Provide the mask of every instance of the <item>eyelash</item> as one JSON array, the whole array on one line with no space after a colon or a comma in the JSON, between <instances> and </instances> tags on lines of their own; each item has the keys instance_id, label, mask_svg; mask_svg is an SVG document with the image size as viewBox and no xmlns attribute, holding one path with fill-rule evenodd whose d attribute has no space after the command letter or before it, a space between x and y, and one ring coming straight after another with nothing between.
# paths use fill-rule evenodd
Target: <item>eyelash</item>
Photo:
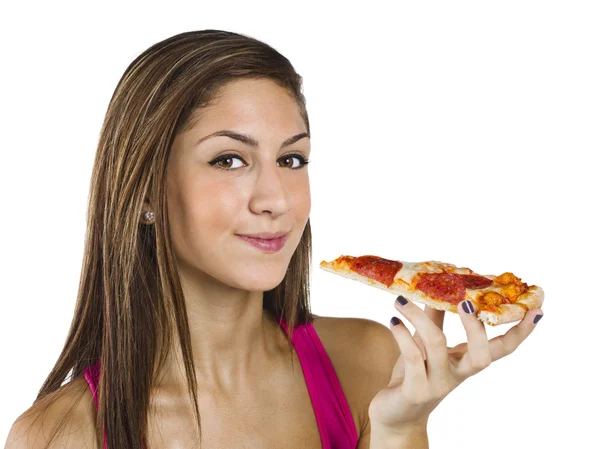
<instances>
[{"instance_id":1,"label":"eyelash","mask_svg":"<svg viewBox=\"0 0 600 449\"><path fill-rule=\"evenodd\" d=\"M220 170L228 171L237 170L237 168L225 168L218 166L217 163L223 160L226 160L231 158L235 158L239 159L243 161L241 157L235 154L226 154L221 156L208 163L212 166L216 166ZM298 170L303 168L311 162L302 155L297 153L287 155L281 157L283 158L296 157L301 161L301 166L294 168L290 168L293 170ZM243 167L238 167L239 168Z\"/></svg>"}]
</instances>

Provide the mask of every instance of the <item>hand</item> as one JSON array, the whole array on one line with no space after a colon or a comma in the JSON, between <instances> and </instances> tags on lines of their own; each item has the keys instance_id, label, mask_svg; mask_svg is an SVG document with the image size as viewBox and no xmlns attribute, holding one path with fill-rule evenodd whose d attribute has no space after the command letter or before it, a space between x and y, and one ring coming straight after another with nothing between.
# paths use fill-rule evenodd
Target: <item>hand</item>
<instances>
[{"instance_id":1,"label":"hand","mask_svg":"<svg viewBox=\"0 0 600 449\"><path fill-rule=\"evenodd\" d=\"M481 371L495 361L513 352L535 328L534 318L543 316L541 309L530 309L518 324L509 329L504 335L496 337L488 341L484 323L477 319L475 305L469 301L463 301L458 306L459 314L467 335L467 341L452 348L447 347L446 338L442 331L445 312L426 307L424 311L412 302L404 300L405 304L395 303L396 309L412 324L416 331L413 337L402 321L397 325L392 325L392 332L398 343L401 354L394 367L389 385L375 396L369 407L369 415L372 427L383 429L391 435L404 433L406 429L425 428L430 413L452 390L469 377Z\"/></svg>"}]
</instances>

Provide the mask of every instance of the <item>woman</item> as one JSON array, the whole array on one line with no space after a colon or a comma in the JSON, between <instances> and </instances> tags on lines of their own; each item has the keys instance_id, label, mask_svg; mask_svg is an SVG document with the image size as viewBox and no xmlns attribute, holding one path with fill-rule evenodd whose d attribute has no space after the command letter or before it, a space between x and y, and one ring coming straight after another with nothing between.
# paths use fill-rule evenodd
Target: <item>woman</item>
<instances>
[{"instance_id":1,"label":"woman","mask_svg":"<svg viewBox=\"0 0 600 449\"><path fill-rule=\"evenodd\" d=\"M532 310L502 337L488 342L483 324L474 318L472 305L458 308L469 342L448 350L442 330L443 312L420 308L400 297L394 307L418 330L414 338L401 321L391 329L369 320L319 317L310 312L308 287L311 250L309 164L310 128L300 77L286 58L262 42L240 34L216 30L182 33L151 46L130 64L113 94L102 129L92 177L84 263L74 319L63 351L32 406L13 425L6 447L211 448L247 447L276 448L348 448L427 447L427 419L434 407L464 380L515 349L532 331L543 312Z\"/></svg>"}]
</instances>

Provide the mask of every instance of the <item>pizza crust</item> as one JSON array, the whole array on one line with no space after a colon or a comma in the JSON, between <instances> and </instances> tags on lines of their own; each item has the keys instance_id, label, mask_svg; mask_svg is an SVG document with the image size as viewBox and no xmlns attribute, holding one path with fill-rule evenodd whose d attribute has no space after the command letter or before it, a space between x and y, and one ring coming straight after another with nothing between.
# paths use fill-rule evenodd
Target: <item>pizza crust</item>
<instances>
[{"instance_id":1,"label":"pizza crust","mask_svg":"<svg viewBox=\"0 0 600 449\"><path fill-rule=\"evenodd\" d=\"M537 286L531 286L527 292L519 296L515 304L504 304L493 307L499 311L489 311L485 310L478 312L478 318L488 324L493 326L521 320L530 309L539 308L543 304L544 294L543 290Z\"/></svg>"}]
</instances>

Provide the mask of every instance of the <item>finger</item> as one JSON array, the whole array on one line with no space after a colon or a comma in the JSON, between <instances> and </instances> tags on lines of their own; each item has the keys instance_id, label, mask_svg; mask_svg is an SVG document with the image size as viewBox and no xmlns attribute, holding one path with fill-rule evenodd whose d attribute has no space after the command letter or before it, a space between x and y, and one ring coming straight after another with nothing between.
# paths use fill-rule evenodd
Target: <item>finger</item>
<instances>
[{"instance_id":1,"label":"finger","mask_svg":"<svg viewBox=\"0 0 600 449\"><path fill-rule=\"evenodd\" d=\"M409 330L399 318L393 317L391 323L391 330L399 345L401 355L400 358L404 365L404 374L403 378L396 375L396 366L393 371L391 382L396 381L410 382L408 385L415 386L427 381L425 364L420 350L413 338Z\"/></svg>"},{"instance_id":2,"label":"finger","mask_svg":"<svg viewBox=\"0 0 600 449\"><path fill-rule=\"evenodd\" d=\"M448 370L448 359L446 338L441 329L426 314L422 309L415 304L398 295L395 305L396 309L412 324L423 343L425 350L428 372L433 371Z\"/></svg>"},{"instance_id":3,"label":"finger","mask_svg":"<svg viewBox=\"0 0 600 449\"><path fill-rule=\"evenodd\" d=\"M476 373L481 371L491 364L492 358L488 339L484 323L477 319L476 311L476 306L470 300L466 300L459 303L457 308L467 335L467 351L460 360L456 368L456 372L459 377L466 378Z\"/></svg>"},{"instance_id":4,"label":"finger","mask_svg":"<svg viewBox=\"0 0 600 449\"><path fill-rule=\"evenodd\" d=\"M424 308L425 313L439 328L443 330L443 326L445 314L445 310L438 310L428 306L425 306L425 310Z\"/></svg>"},{"instance_id":5,"label":"finger","mask_svg":"<svg viewBox=\"0 0 600 449\"><path fill-rule=\"evenodd\" d=\"M424 344L422 340L418 334L418 332L415 332L413 338L421 351L423 359L424 360L428 359L427 358L427 356Z\"/></svg>"},{"instance_id":6,"label":"finger","mask_svg":"<svg viewBox=\"0 0 600 449\"><path fill-rule=\"evenodd\" d=\"M489 340L490 350L493 362L513 352L531 333L543 315L542 309L532 309L524 317L518 325L514 326L503 335L493 338ZM467 343L461 343L449 349L449 354L453 354L458 357L463 355L467 350Z\"/></svg>"},{"instance_id":7,"label":"finger","mask_svg":"<svg viewBox=\"0 0 600 449\"><path fill-rule=\"evenodd\" d=\"M492 360L494 361L512 353L533 331L536 328L537 324L543 315L543 311L538 308L528 311L520 322L511 328L503 335L494 338L490 340L490 348Z\"/></svg>"},{"instance_id":8,"label":"finger","mask_svg":"<svg viewBox=\"0 0 600 449\"><path fill-rule=\"evenodd\" d=\"M426 305L424 311L427 316L441 329L443 329L443 325L445 313L445 311L441 310L434 309ZM418 331L416 331L413 338L414 338L421 350L423 355L424 359L426 359L426 353L423 341L420 337Z\"/></svg>"},{"instance_id":9,"label":"finger","mask_svg":"<svg viewBox=\"0 0 600 449\"><path fill-rule=\"evenodd\" d=\"M456 357L462 357L467 351L467 343L463 342L451 348L449 348L449 352L448 350L449 355L453 355Z\"/></svg>"}]
</instances>

